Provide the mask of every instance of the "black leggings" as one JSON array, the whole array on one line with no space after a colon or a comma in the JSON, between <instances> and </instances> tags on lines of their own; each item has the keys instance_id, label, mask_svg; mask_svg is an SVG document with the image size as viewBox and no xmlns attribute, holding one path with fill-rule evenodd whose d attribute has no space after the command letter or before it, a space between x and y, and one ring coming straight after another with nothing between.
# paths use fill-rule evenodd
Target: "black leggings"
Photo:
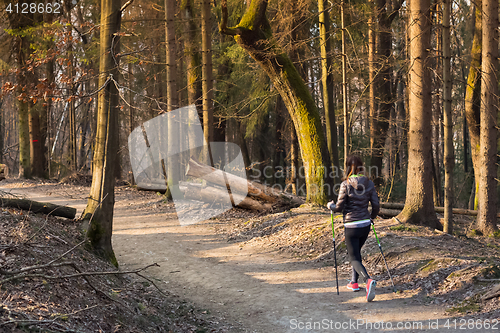
<instances>
[{"instance_id":1,"label":"black leggings","mask_svg":"<svg viewBox=\"0 0 500 333\"><path fill-rule=\"evenodd\" d=\"M366 282L370 277L362 263L361 253L361 249L365 242L369 234L370 230L370 225L365 227L359 228L345 228L345 240L350 262L352 266L352 278L351 283L357 283L360 274L365 280Z\"/></svg>"}]
</instances>

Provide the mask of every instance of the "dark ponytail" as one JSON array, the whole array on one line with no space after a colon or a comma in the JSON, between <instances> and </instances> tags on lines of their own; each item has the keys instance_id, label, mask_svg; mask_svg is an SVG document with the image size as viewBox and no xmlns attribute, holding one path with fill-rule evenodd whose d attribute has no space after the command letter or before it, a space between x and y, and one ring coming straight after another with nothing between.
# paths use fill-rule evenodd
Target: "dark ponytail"
<instances>
[{"instance_id":1,"label":"dark ponytail","mask_svg":"<svg viewBox=\"0 0 500 333\"><path fill-rule=\"evenodd\" d=\"M363 163L360 157L356 155L348 155L346 162L345 177L346 181L351 175L355 175L359 173L364 173L365 167L364 169Z\"/></svg>"}]
</instances>

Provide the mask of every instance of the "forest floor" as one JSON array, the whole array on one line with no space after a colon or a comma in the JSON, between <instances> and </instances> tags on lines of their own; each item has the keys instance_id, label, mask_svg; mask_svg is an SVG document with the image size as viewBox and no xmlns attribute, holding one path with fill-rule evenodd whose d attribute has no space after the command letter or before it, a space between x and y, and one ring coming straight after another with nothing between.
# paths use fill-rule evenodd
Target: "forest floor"
<instances>
[{"instance_id":1,"label":"forest floor","mask_svg":"<svg viewBox=\"0 0 500 333\"><path fill-rule=\"evenodd\" d=\"M500 281L500 239L475 235L471 218L456 216L454 237L422 227L402 225L393 219L377 219L375 224L396 289L394 293L374 236L370 236L362 252L367 271L378 281L376 299L370 303L365 302L365 291L351 292L346 287L350 274L340 215L335 216L339 286L340 296L336 289L330 213L323 207L308 205L267 214L258 214L239 209L234 209L204 222L181 227L176 220L175 205L156 193L139 191L122 184L116 188L116 196L113 245L121 271L132 271L156 264L139 273L148 279L132 274L113 276L90 276L87 281L80 277L53 280L46 277L21 278L1 284L0 332L17 322L20 328L36 325L58 331L71 328L79 332L139 332L158 331L193 332L324 332L339 330L345 332L455 332L482 332L500 330L500 295L486 299ZM56 259L83 239L76 222L3 208L0 218L0 269L10 271ZM33 199L76 207L80 214L85 206L91 180L70 178L63 182L8 179L0 182L0 190ZM114 269L79 247L56 262L71 260L82 271L109 271ZM45 275L74 274L74 266L45 269ZM1 280L13 276L1 274Z\"/></svg>"}]
</instances>

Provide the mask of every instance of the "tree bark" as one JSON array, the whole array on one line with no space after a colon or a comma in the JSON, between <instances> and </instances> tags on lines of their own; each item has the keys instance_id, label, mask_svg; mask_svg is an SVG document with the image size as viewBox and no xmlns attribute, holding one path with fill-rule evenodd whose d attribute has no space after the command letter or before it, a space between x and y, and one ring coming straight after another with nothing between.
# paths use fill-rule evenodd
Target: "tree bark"
<instances>
[{"instance_id":1,"label":"tree bark","mask_svg":"<svg viewBox=\"0 0 500 333\"><path fill-rule=\"evenodd\" d=\"M199 32L195 19L192 0L183 0L181 3L181 10L182 16L185 22L184 25L185 30L184 35L184 54L186 58L186 63L188 104L195 104L199 110L201 107L201 99L202 93L200 76L201 76L200 66L201 62L199 51L196 47L196 39Z\"/></svg>"},{"instance_id":2,"label":"tree bark","mask_svg":"<svg viewBox=\"0 0 500 333\"><path fill-rule=\"evenodd\" d=\"M187 198L209 203L226 202L227 200L227 192L219 188L209 186L201 188L194 186L186 186L182 185L181 190L183 193L185 198ZM263 211L270 210L272 206L270 203L263 204L258 201L253 199L249 197L245 197L236 193L232 193L232 195L234 202L238 202L237 207L258 211Z\"/></svg>"},{"instance_id":3,"label":"tree bark","mask_svg":"<svg viewBox=\"0 0 500 333\"><path fill-rule=\"evenodd\" d=\"M210 142L213 141L214 134L213 113L213 74L211 40L211 30L212 26L211 13L211 0L202 0L201 6L202 36L202 76L203 122L203 126L206 148L204 152L203 160L208 164L212 164L210 148Z\"/></svg>"},{"instance_id":4,"label":"tree bark","mask_svg":"<svg viewBox=\"0 0 500 333\"><path fill-rule=\"evenodd\" d=\"M345 23L345 4L344 0L341 0L341 20L342 52L342 92L343 108L344 130L344 167L346 167L347 158L350 153L350 124L348 108L347 89L347 69L346 38L345 34L346 30Z\"/></svg>"},{"instance_id":5,"label":"tree bark","mask_svg":"<svg viewBox=\"0 0 500 333\"><path fill-rule=\"evenodd\" d=\"M38 109L38 105L29 103L29 126L30 154L30 162L32 174L34 176L42 178L44 177L45 170L44 165L44 153L43 148L44 142L41 141L41 134L40 117Z\"/></svg>"},{"instance_id":6,"label":"tree bark","mask_svg":"<svg viewBox=\"0 0 500 333\"><path fill-rule=\"evenodd\" d=\"M74 219L76 214L76 208L66 206L62 206L49 203L41 202L34 201L26 199L6 198L0 198L0 203L2 207L7 207L16 208L28 211L35 213L39 213L62 217L70 219Z\"/></svg>"},{"instance_id":7,"label":"tree bark","mask_svg":"<svg viewBox=\"0 0 500 333\"><path fill-rule=\"evenodd\" d=\"M475 21L473 42L471 52L471 59L467 81L465 101L465 114L468 126L471 149L471 157L473 165L476 188L475 186L474 209L478 209L478 187L480 175L479 153L480 147L480 125L481 81L482 43L482 0L479 0L471 4L475 7Z\"/></svg>"},{"instance_id":8,"label":"tree bark","mask_svg":"<svg viewBox=\"0 0 500 333\"><path fill-rule=\"evenodd\" d=\"M167 111L170 112L179 107L177 85L176 79L177 73L177 66L176 64L177 58L175 32L175 0L165 0L165 25L166 53L166 73L167 95ZM179 134L179 126L176 119L169 117L168 120L167 138L169 152L168 153L169 157L166 162L167 170L167 195L170 199L178 187L179 177L179 165L173 157L174 152L172 150L175 145L180 145L179 138L175 136Z\"/></svg>"},{"instance_id":9,"label":"tree bark","mask_svg":"<svg viewBox=\"0 0 500 333\"><path fill-rule=\"evenodd\" d=\"M338 184L339 180L336 176L339 165L337 127L335 117L335 107L333 93L334 80L331 65L332 67L330 53L332 52L330 31L329 12L325 7L327 0L318 0L319 19L321 47L321 68L323 100L323 106L325 114L326 131L326 135L328 151L334 174L334 184Z\"/></svg>"},{"instance_id":10,"label":"tree bark","mask_svg":"<svg viewBox=\"0 0 500 333\"><path fill-rule=\"evenodd\" d=\"M259 63L269 76L274 86L280 94L292 118L297 134L305 170L307 194L307 201L322 204L327 202L327 194L325 186L325 162L327 158L327 149L323 146L324 137L318 110L310 93L290 59L272 37L272 33L266 16L267 0L252 0L250 6L243 16L240 22L236 27L231 29L227 28L227 8L223 9L223 21L221 25L221 32L234 35L237 42L243 48Z\"/></svg>"},{"instance_id":11,"label":"tree bark","mask_svg":"<svg viewBox=\"0 0 500 333\"><path fill-rule=\"evenodd\" d=\"M118 78L118 59L115 55L119 53L119 40L118 33L120 29L121 19L120 0L101 0L101 9L100 51L99 80L99 85L102 89L98 94L97 130L94 150L92 182L88 203L83 215L84 222L90 223L87 227L87 236L94 252L118 266L113 250L111 242L113 218L115 175L116 154L118 150L118 116L119 108L117 88L113 81Z\"/></svg>"},{"instance_id":12,"label":"tree bark","mask_svg":"<svg viewBox=\"0 0 500 333\"><path fill-rule=\"evenodd\" d=\"M439 224L434 211L432 183L432 164L431 137L429 131L431 127L431 101L429 60L430 38L430 0L416 0L410 2L410 27L409 31L410 47L409 96L409 108L410 122L408 147L409 151L405 208L397 217L403 222L424 225L434 228L438 228Z\"/></svg>"},{"instance_id":13,"label":"tree bark","mask_svg":"<svg viewBox=\"0 0 500 333\"><path fill-rule=\"evenodd\" d=\"M371 135L370 139L371 157L371 163L370 167L376 169L376 174L369 172L377 187L383 184L382 170L385 147L388 134L390 114L394 104L391 90L392 80L392 32L391 25L400 7L400 2L395 2L392 7L389 0L375 0L375 21L372 16L371 28L369 31L369 40L371 45L370 86L370 127ZM379 63L380 69L377 75L375 63Z\"/></svg>"},{"instance_id":14,"label":"tree bark","mask_svg":"<svg viewBox=\"0 0 500 333\"><path fill-rule=\"evenodd\" d=\"M443 5L443 89L443 96L444 100L443 107L444 129L444 161L445 173L444 196L444 220L443 231L452 235L453 229L453 222L452 211L454 200L453 179L454 159L453 136L452 101L451 57L450 31L451 0L444 0Z\"/></svg>"},{"instance_id":15,"label":"tree bark","mask_svg":"<svg viewBox=\"0 0 500 333\"><path fill-rule=\"evenodd\" d=\"M253 196L271 203L276 201L276 198L273 196L274 190L264 185L251 182L243 178L230 174L218 169L216 169L208 165L200 163L192 159L189 162L186 174L189 176L200 178L217 185L226 187L235 194L248 192L248 195Z\"/></svg>"},{"instance_id":16,"label":"tree bark","mask_svg":"<svg viewBox=\"0 0 500 333\"><path fill-rule=\"evenodd\" d=\"M497 173L496 165L497 159L497 130L498 104L499 100L498 95L498 49L499 45L498 38L498 1L494 0L483 0L482 6L483 22L482 40L481 97L480 146L480 165L481 167L478 190L479 209L478 220L479 228L484 235L488 235L497 230L496 222L497 204L497 183L496 179Z\"/></svg>"}]
</instances>

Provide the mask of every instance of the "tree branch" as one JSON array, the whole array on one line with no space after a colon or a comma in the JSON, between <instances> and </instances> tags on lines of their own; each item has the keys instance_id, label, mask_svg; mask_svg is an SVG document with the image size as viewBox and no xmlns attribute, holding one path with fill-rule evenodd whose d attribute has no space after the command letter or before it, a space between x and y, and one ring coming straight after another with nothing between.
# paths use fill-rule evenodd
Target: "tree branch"
<instances>
[{"instance_id":1,"label":"tree branch","mask_svg":"<svg viewBox=\"0 0 500 333\"><path fill-rule=\"evenodd\" d=\"M29 271L45 268L53 268L65 266L69 266L76 267L76 264L72 262L62 262L64 263L53 264L49 264L27 267L15 272L1 271L0 273L6 275L10 275L14 274L15 275L0 281L0 285L15 279L26 278L31 278L38 277L50 280L71 278L78 277L109 275L135 274L145 270L150 267L155 266L159 267L160 266L156 263L151 264L139 269L128 271L119 271L91 272L80 272L76 274L60 275L61 276L53 275L48 275L39 273L31 274L23 274Z\"/></svg>"},{"instance_id":2,"label":"tree branch","mask_svg":"<svg viewBox=\"0 0 500 333\"><path fill-rule=\"evenodd\" d=\"M132 4L133 0L131 0L127 1L122 7L121 6L120 13L124 13L123 12L128 6Z\"/></svg>"},{"instance_id":3,"label":"tree branch","mask_svg":"<svg viewBox=\"0 0 500 333\"><path fill-rule=\"evenodd\" d=\"M221 21L219 24L219 32L222 34L228 35L235 36L239 34L237 29L227 27L228 15L227 4L227 0L221 0L221 4L222 16Z\"/></svg>"}]
</instances>

